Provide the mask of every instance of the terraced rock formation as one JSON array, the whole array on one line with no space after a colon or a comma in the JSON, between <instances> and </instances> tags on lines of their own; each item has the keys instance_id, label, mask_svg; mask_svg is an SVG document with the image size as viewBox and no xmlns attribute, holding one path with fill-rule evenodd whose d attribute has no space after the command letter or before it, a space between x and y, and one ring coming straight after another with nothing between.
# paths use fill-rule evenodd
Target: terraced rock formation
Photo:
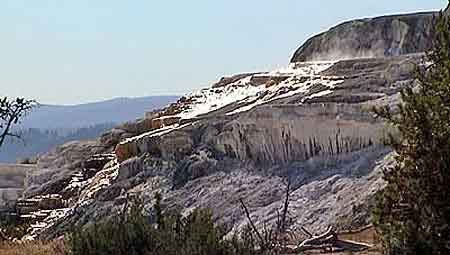
<instances>
[{"instance_id":1,"label":"terraced rock formation","mask_svg":"<svg viewBox=\"0 0 450 255\"><path fill-rule=\"evenodd\" d=\"M164 208L181 210L184 214L198 207L207 207L213 211L215 219L226 224L230 233L238 231L246 224L246 218L238 200L245 201L256 224L260 226L274 222L281 207L287 181L291 183L291 201L289 227L295 229L304 226L314 231L324 230L332 225L339 229L359 228L370 223L370 208L374 195L384 185L381 175L382 169L392 164L392 152L379 143L387 128L373 116L372 107L386 104L393 105L399 102L399 91L406 86L414 86L414 67L427 65L423 52L429 42L418 47L408 46L418 38L401 33L402 47L393 48L391 43L377 46L385 49L383 55L373 48L375 58L360 58L314 62L297 62L304 57L298 58L286 68L269 72L247 73L223 79L209 87L189 94L163 110L147 113L145 119L123 125L105 134L96 141L66 144L38 160L39 171L29 178L29 188L25 193L28 198L45 194L60 194L67 208L60 216L45 220L38 231L32 231L30 237L52 238L58 236L76 225L84 225L104 219L120 211L131 196L140 196L149 215L157 192L162 194ZM431 14L416 14L397 19L408 24L407 31L420 31ZM328 48L313 48L313 54L300 56L328 55ZM365 20L369 27L378 27L379 19ZM418 37L429 41L427 33L419 33ZM389 34L396 33L397 26L388 28ZM379 37L366 43L377 45ZM336 47L341 48L348 44L343 40ZM334 46L333 39L322 39ZM396 48L395 54L384 54ZM303 48L311 48L307 42ZM381 18L385 24L387 18Z\"/></svg>"}]
</instances>

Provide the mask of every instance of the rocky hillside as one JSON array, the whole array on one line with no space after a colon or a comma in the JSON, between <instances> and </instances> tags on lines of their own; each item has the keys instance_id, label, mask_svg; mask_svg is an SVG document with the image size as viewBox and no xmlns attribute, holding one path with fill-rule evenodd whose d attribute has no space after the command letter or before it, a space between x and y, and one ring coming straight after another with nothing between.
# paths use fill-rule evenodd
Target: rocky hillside
<instances>
[{"instance_id":1,"label":"rocky hillside","mask_svg":"<svg viewBox=\"0 0 450 255\"><path fill-rule=\"evenodd\" d=\"M328 31L320 34L310 39L301 47L296 51L291 60L293 62L340 59L381 57L396 56L425 51L431 47L431 41L429 40L431 33L433 17L436 13L430 12L428 13L417 13L413 14L389 16L349 21L332 28Z\"/></svg>"},{"instance_id":2,"label":"rocky hillside","mask_svg":"<svg viewBox=\"0 0 450 255\"><path fill-rule=\"evenodd\" d=\"M298 51L299 58L285 68L269 72L247 73L225 78L207 88L189 94L163 110L147 113L145 119L117 127L95 141L67 144L41 157L38 163L39 170L29 176L23 204L31 215L46 215L40 218L36 216L29 237L55 237L72 228L74 224L83 225L101 220L121 210L129 198L135 196L141 197L149 214L157 191L163 195L163 204L166 209L178 209L186 213L198 207L212 208L216 220L226 224L230 233L237 231L247 223L238 199L244 200L258 226L275 222L286 190L286 183L291 182L289 227L295 229L304 226L314 231L323 230L332 225L340 229L356 228L370 223L369 209L375 194L383 185L381 171L392 163L391 151L378 142L386 131L384 124L375 119L371 111L373 106L398 103L399 91L406 86L414 86L414 67L426 65L422 51L427 47L405 47L417 42L416 37L400 33L404 49L391 54L392 44L378 44L384 37L371 37L367 51L375 44L380 51L373 49L375 58L331 59L318 62L300 62L313 59L313 55L327 57L328 48L316 48L307 54L302 52L311 47L311 40ZM432 14L415 14L400 17L400 25L407 21L409 31L421 31ZM42 200L58 198L59 202L49 210L34 202L36 197ZM368 29L389 23L384 17L364 21ZM336 47L344 53L347 44L339 42ZM343 25L343 32L350 34L354 30ZM429 45L429 37L420 34L426 42L422 45ZM331 37L322 44L333 45ZM387 27L386 34L396 34Z\"/></svg>"}]
</instances>

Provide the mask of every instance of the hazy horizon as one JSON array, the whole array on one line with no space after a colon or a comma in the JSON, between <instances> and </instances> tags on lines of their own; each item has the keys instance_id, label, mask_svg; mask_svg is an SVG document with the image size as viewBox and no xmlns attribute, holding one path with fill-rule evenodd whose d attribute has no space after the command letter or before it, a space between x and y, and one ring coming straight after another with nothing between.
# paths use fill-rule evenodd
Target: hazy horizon
<instances>
[{"instance_id":1,"label":"hazy horizon","mask_svg":"<svg viewBox=\"0 0 450 255\"><path fill-rule=\"evenodd\" d=\"M149 96L120 96L102 99L100 99L92 101L83 102L79 103L65 104L55 104L43 102L39 102L37 103L41 106L48 106L55 107L64 106L62 107L78 106L94 104L123 99L128 100L144 99L155 98L171 98L175 99L182 96L183 95L151 95Z\"/></svg>"},{"instance_id":2,"label":"hazy horizon","mask_svg":"<svg viewBox=\"0 0 450 255\"><path fill-rule=\"evenodd\" d=\"M263 71L286 65L295 50L310 37L340 23L351 19L401 13L436 10L444 8L447 2L443 0L360 1L350 0L340 2L323 0L303 2L290 0L270 1L189 1L142 2L136 1L91 1L45 0L41 1L7 0L0 3L0 37L2 41L0 65L2 72L0 76L1 94L13 97L18 96L33 98L44 104L70 105L101 101L119 97L178 96L193 90L207 86L222 76L251 71Z\"/></svg>"}]
</instances>

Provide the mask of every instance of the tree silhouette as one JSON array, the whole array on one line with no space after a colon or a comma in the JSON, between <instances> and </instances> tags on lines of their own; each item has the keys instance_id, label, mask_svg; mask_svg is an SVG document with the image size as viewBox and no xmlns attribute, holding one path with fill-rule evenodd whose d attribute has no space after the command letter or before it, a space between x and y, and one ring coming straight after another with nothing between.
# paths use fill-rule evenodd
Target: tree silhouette
<instances>
[{"instance_id":1,"label":"tree silhouette","mask_svg":"<svg viewBox=\"0 0 450 255\"><path fill-rule=\"evenodd\" d=\"M7 137L13 137L20 138L20 135L15 133L11 131L12 126L18 124L24 115L28 113L36 104L34 100L28 100L23 98L9 99L6 97L0 99L0 149L4 142Z\"/></svg>"}]
</instances>

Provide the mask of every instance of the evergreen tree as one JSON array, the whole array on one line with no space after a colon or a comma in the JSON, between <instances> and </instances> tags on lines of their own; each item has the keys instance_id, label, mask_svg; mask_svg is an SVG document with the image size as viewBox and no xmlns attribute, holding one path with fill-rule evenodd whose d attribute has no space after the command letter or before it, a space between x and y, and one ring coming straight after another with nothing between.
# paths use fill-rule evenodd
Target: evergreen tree
<instances>
[{"instance_id":1,"label":"evergreen tree","mask_svg":"<svg viewBox=\"0 0 450 255\"><path fill-rule=\"evenodd\" d=\"M394 113L387 107L375 110L378 115L387 120L396 130L396 135L390 135L387 141L389 145L393 147L396 153L396 164L391 168L384 171L387 187L378 195L377 205L374 211L374 223L380 235L386 254L450 254L450 21L441 13L436 19L433 48L428 55L428 59L433 64L418 71L416 84L405 89L401 94L402 101L399 106L398 112Z\"/></svg>"}]
</instances>

